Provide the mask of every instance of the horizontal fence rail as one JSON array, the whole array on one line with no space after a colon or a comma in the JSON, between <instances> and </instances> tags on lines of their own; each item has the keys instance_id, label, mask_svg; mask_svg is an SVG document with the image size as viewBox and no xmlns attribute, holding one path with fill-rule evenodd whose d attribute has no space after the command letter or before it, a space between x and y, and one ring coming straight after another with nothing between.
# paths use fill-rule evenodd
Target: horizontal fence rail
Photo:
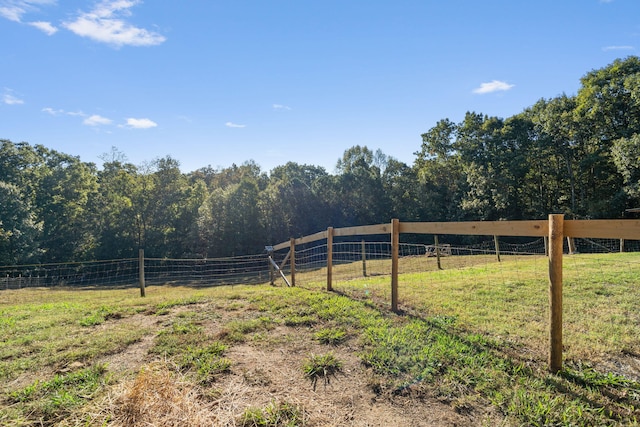
<instances>
[{"instance_id":1,"label":"horizontal fence rail","mask_svg":"<svg viewBox=\"0 0 640 427\"><path fill-rule=\"evenodd\" d=\"M0 290L39 287L69 286L78 287L113 286L139 286L143 297L145 285L167 285L210 286L274 282L280 277L290 286L296 286L296 272L312 273L318 282L326 281L326 290L332 290L334 277L341 278L344 273L344 266L356 267L361 277L390 276L391 310L398 311L399 270L408 266L416 271L447 268L456 256L495 257L496 261L514 254L548 257L550 314L549 349L550 370L559 371L562 361L562 257L564 253L617 252L640 251L640 220L564 220L563 215L551 215L549 220L519 221L424 222L402 222L394 219L390 223L340 228L332 228L267 247L266 253L251 256L208 259L185 259L145 258L142 250L138 258L90 262L12 266L0 267ZM438 238L446 235L467 236L487 236L493 239L474 244L440 243ZM400 242L400 235L432 235L433 244ZM504 241L507 237L519 240L517 244ZM532 237L531 241L523 243L524 237ZM362 241L352 241L358 236Z\"/></svg>"},{"instance_id":2,"label":"horizontal fence rail","mask_svg":"<svg viewBox=\"0 0 640 427\"><path fill-rule=\"evenodd\" d=\"M537 252L549 257L549 369L554 373L562 368L562 283L563 253L587 252L605 249L610 252L631 250L631 245L624 242L640 240L640 220L564 220L564 215L550 215L548 220L515 221L425 222L400 222L397 218L386 224L341 228L329 228L325 231L273 245L273 251L289 250L282 260L281 270L289 272L291 285L295 286L296 262L300 262L314 269L326 268L326 289L331 291L333 287L334 266L346 261L355 262L359 256L357 248L345 253L341 248L341 243L333 241L335 237L382 235L389 235L388 253L379 256L389 258L388 273L391 277L391 310L398 311L399 258L403 256L399 236L403 234L425 234L434 236L434 245L424 247L424 255L436 257L438 269L441 265L440 258L452 255L456 249L450 245L438 245L438 235L485 236L494 236L493 250L499 262L501 254L506 253L498 237L537 237L543 239L542 249ZM318 253L313 261L308 260L307 249L296 249L300 246L326 239L326 252L324 260ZM363 276L367 275L365 255L360 255L363 265ZM609 239L613 244L600 243L596 239ZM417 255L421 249L414 248ZM576 244L576 238L580 238L580 243ZM290 265L286 271L287 260ZM633 247L639 246L634 242Z\"/></svg>"}]
</instances>

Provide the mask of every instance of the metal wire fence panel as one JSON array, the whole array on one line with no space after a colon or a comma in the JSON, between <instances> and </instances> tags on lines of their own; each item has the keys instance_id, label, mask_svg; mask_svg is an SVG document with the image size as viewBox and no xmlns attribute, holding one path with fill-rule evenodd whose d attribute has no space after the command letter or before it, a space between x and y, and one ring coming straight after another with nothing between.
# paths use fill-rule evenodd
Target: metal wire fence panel
<instances>
[{"instance_id":1,"label":"metal wire fence panel","mask_svg":"<svg viewBox=\"0 0 640 427\"><path fill-rule=\"evenodd\" d=\"M221 285L246 284L264 283L269 281L269 268L266 253L261 255L210 259L171 259L145 258L145 280L147 284L156 285L170 284L183 285L204 285L208 286Z\"/></svg>"},{"instance_id":2,"label":"metal wire fence panel","mask_svg":"<svg viewBox=\"0 0 640 427\"><path fill-rule=\"evenodd\" d=\"M138 286L140 269L139 259L128 259L74 263L44 264L0 267L0 289L18 289L28 287L45 287L68 286L75 287L106 286ZM269 268L266 254L252 256L206 259L184 259L144 258L144 277L147 285L194 285L213 286L218 285L263 283L269 281Z\"/></svg>"},{"instance_id":3,"label":"metal wire fence panel","mask_svg":"<svg viewBox=\"0 0 640 427\"><path fill-rule=\"evenodd\" d=\"M36 265L10 266L0 267L0 289L16 289L28 287L87 286L112 286L135 285L138 281L138 259L123 259L117 260L76 263L42 264Z\"/></svg>"}]
</instances>

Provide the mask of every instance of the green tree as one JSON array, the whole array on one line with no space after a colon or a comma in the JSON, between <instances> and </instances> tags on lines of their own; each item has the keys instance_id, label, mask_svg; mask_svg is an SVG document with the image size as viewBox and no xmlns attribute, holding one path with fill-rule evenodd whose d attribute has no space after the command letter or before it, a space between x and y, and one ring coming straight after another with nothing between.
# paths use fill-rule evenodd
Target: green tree
<instances>
[{"instance_id":1,"label":"green tree","mask_svg":"<svg viewBox=\"0 0 640 427\"><path fill-rule=\"evenodd\" d=\"M276 167L271 171L267 188L261 192L261 203L264 226L270 241L281 241L293 236L299 236L313 233L330 225L327 213L327 207L317 192L319 181L329 176L324 168L288 162L284 165Z\"/></svg>"},{"instance_id":2,"label":"green tree","mask_svg":"<svg viewBox=\"0 0 640 427\"><path fill-rule=\"evenodd\" d=\"M47 149L44 153L46 160L47 168L40 184L36 199L38 216L43 225L43 236L42 241L45 259L50 262L75 261L93 259L96 239L90 215L89 201L97 191L97 182L95 165L81 162L78 157L68 155Z\"/></svg>"},{"instance_id":3,"label":"green tree","mask_svg":"<svg viewBox=\"0 0 640 427\"><path fill-rule=\"evenodd\" d=\"M466 180L461 166L460 155L455 146L457 131L457 125L447 119L442 119L428 131L422 135L421 151L415 153L416 157L413 168L417 176L420 187L417 201L419 213L419 219L425 221L438 221L461 220L463 214L461 208L462 200L466 186Z\"/></svg>"},{"instance_id":4,"label":"green tree","mask_svg":"<svg viewBox=\"0 0 640 427\"><path fill-rule=\"evenodd\" d=\"M386 214L389 209L389 201L385 194L381 178L382 170L386 167L387 157L379 150L375 153L365 146L356 145L346 150L336 166L337 175L323 179L322 184L323 198L332 211L332 223L336 226L349 226L363 224L372 224L389 220Z\"/></svg>"},{"instance_id":5,"label":"green tree","mask_svg":"<svg viewBox=\"0 0 640 427\"><path fill-rule=\"evenodd\" d=\"M612 153L613 161L622 177L624 182L623 191L628 196L629 200L627 207L636 207L640 206L640 133L637 133L628 138L621 138L613 142Z\"/></svg>"},{"instance_id":6,"label":"green tree","mask_svg":"<svg viewBox=\"0 0 640 427\"><path fill-rule=\"evenodd\" d=\"M133 198L136 193L137 177L138 172L136 166L127 162L126 156L114 148L111 153L104 154L102 158L104 162L102 170L98 172L98 191L93 199L92 210L98 237L96 255L98 259L123 258L137 257L138 243L137 225L135 219L136 212Z\"/></svg>"},{"instance_id":7,"label":"green tree","mask_svg":"<svg viewBox=\"0 0 640 427\"><path fill-rule=\"evenodd\" d=\"M33 212L26 199L17 186L0 180L0 265L10 265L23 264L37 261L39 253L38 248L38 241L42 229L41 224L37 223Z\"/></svg>"},{"instance_id":8,"label":"green tree","mask_svg":"<svg viewBox=\"0 0 640 427\"><path fill-rule=\"evenodd\" d=\"M169 156L155 160L150 166L152 171L142 178L142 191L138 197L146 211L140 213L144 227L144 243L145 253L159 257L179 257L191 252L186 237L192 235L191 231L185 228L190 225L185 223L184 219L190 216L196 218L199 207L199 203L194 207L193 200L189 200L190 192L190 187L187 177L181 173L178 161ZM184 212L188 209L189 213Z\"/></svg>"}]
</instances>

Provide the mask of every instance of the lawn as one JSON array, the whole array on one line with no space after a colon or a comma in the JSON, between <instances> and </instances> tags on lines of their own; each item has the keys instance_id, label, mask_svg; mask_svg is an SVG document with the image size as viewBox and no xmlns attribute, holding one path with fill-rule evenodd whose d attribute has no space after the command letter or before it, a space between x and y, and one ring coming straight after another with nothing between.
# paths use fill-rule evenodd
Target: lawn
<instances>
[{"instance_id":1,"label":"lawn","mask_svg":"<svg viewBox=\"0 0 640 427\"><path fill-rule=\"evenodd\" d=\"M259 426L486 425L635 425L640 411L640 343L638 315L640 264L636 254L604 255L578 255L565 258L565 366L558 374L549 374L546 363L548 300L544 258L470 259L453 267L454 257L443 261L443 270L419 268L406 262L400 267L400 313L389 312L389 277L376 275L354 279L338 271L333 293L323 291L325 284L319 276L298 275L298 288L265 285L201 288L150 286L142 299L137 289L29 289L0 291L0 425L90 426L183 425Z\"/></svg>"}]
</instances>

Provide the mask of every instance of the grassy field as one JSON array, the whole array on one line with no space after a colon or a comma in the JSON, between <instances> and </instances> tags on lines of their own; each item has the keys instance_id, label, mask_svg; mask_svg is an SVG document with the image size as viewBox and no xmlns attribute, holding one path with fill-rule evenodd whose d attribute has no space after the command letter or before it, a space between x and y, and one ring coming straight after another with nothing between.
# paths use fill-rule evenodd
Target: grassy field
<instances>
[{"instance_id":1,"label":"grassy field","mask_svg":"<svg viewBox=\"0 0 640 427\"><path fill-rule=\"evenodd\" d=\"M636 425L640 410L640 345L639 304L640 259L633 253L603 255L577 255L565 258L565 368L556 375L549 374L546 365L548 301L545 258L529 257L495 259L475 257L443 259L443 270L424 267L425 259L402 261L400 283L400 314L389 313L389 277L376 274L375 263L368 265L369 277L355 279L347 270L361 268L354 265L337 267L335 293L325 293L321 272L298 275L299 288L262 285L206 288L149 287L145 299L134 289L28 289L0 292L0 425L31 426L220 425L224 426L429 425L567 425Z\"/></svg>"}]
</instances>

